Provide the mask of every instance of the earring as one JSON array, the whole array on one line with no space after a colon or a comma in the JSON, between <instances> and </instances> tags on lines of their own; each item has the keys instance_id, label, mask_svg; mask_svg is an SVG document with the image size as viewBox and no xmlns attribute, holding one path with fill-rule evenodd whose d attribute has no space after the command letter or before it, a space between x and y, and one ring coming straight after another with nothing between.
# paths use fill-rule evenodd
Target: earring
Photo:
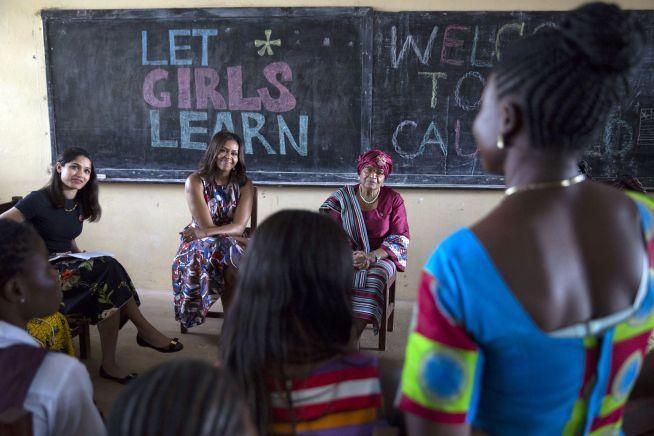
<instances>
[{"instance_id":1,"label":"earring","mask_svg":"<svg viewBox=\"0 0 654 436\"><path fill-rule=\"evenodd\" d=\"M504 145L505 146L503 137L500 133L500 135L498 135L497 142L496 144L497 148L501 150L504 149Z\"/></svg>"},{"instance_id":2,"label":"earring","mask_svg":"<svg viewBox=\"0 0 654 436\"><path fill-rule=\"evenodd\" d=\"M21 297L19 301L21 304L24 303L25 303L25 298L23 297Z\"/></svg>"}]
</instances>

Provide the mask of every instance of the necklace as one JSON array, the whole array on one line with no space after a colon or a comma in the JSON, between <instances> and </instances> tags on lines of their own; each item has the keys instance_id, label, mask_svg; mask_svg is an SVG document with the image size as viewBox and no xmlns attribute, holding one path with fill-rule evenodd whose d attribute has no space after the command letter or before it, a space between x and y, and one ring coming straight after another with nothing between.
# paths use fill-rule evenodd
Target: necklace
<instances>
[{"instance_id":1,"label":"necklace","mask_svg":"<svg viewBox=\"0 0 654 436\"><path fill-rule=\"evenodd\" d=\"M361 190L359 190L359 196L364 203L367 204L372 204L376 201L377 201L380 191L378 191L376 196L371 200L370 201L365 199L363 195Z\"/></svg>"},{"instance_id":2,"label":"necklace","mask_svg":"<svg viewBox=\"0 0 654 436\"><path fill-rule=\"evenodd\" d=\"M77 208L78 204L76 202L72 208L68 208L64 207L64 211L68 212L72 212L73 211Z\"/></svg>"},{"instance_id":3,"label":"necklace","mask_svg":"<svg viewBox=\"0 0 654 436\"><path fill-rule=\"evenodd\" d=\"M573 177L560 180L556 181L546 182L533 183L527 184L520 186L512 186L505 190L505 196L509 196L519 192L542 189L561 187L567 187L583 182L587 178L582 174Z\"/></svg>"}]
</instances>

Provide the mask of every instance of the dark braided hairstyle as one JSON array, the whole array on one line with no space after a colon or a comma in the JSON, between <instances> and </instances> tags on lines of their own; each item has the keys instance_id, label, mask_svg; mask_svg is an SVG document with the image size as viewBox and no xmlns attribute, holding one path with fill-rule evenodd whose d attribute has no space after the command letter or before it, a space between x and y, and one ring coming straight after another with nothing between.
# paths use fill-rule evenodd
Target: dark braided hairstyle
<instances>
[{"instance_id":1,"label":"dark braided hairstyle","mask_svg":"<svg viewBox=\"0 0 654 436\"><path fill-rule=\"evenodd\" d=\"M245 434L248 428L253 428L252 424L248 425L247 409L241 395L231 377L223 370L212 366L205 361L186 359L177 359L162 364L130 383L114 403L108 422L108 434L112 436L203 436L238 435Z\"/></svg>"},{"instance_id":2,"label":"dark braided hairstyle","mask_svg":"<svg viewBox=\"0 0 654 436\"><path fill-rule=\"evenodd\" d=\"M25 268L28 263L28 258L34 254L37 246L36 241L41 238L31 225L24 223L20 223L7 219L0 219L0 289L3 289L7 282L16 276L25 272Z\"/></svg>"},{"instance_id":3,"label":"dark braided hairstyle","mask_svg":"<svg viewBox=\"0 0 654 436\"><path fill-rule=\"evenodd\" d=\"M559 28L548 28L514 43L504 51L493 71L499 98L511 94L524 98L525 119L533 147L556 149L563 151L578 151L589 145L593 132L604 123L612 107L621 101L629 92L628 78L631 70L638 64L645 41L644 33L634 18L613 4L590 3L569 12Z\"/></svg>"}]
</instances>

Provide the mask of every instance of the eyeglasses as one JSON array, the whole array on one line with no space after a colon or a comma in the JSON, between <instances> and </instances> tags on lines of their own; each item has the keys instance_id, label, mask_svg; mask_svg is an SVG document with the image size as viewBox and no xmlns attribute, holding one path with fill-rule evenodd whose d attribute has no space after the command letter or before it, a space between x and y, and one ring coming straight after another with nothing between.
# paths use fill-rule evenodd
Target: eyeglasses
<instances>
[{"instance_id":1,"label":"eyeglasses","mask_svg":"<svg viewBox=\"0 0 654 436\"><path fill-rule=\"evenodd\" d=\"M384 170L382 169L370 166L367 166L362 169L362 173L366 175L372 174L376 174L378 176L383 176L384 174Z\"/></svg>"}]
</instances>

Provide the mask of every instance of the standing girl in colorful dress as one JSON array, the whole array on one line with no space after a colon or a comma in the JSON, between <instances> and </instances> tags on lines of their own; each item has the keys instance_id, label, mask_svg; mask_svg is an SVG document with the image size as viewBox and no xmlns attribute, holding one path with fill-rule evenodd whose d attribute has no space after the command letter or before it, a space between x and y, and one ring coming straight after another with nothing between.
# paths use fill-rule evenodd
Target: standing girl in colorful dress
<instances>
[{"instance_id":1,"label":"standing girl in colorful dress","mask_svg":"<svg viewBox=\"0 0 654 436\"><path fill-rule=\"evenodd\" d=\"M53 265L57 269L63 293L61 312L66 315L87 318L91 324L97 324L100 337L102 352L101 376L124 384L136 376L119 366L116 360L116 350L118 331L124 321L130 319L138 330L137 341L141 346L153 348L162 352L172 352L182 350L182 344L175 339L166 337L148 322L138 308L140 302L132 281L121 264L114 257L104 256L84 260L64 255L81 251L74 240L81 234L84 220L96 221L100 218L101 210L98 200L98 184L95 169L89 153L84 148L66 148L57 159L48 185L41 190L32 192L0 217L20 222L26 221L32 224L45 242Z\"/></svg>"},{"instance_id":2,"label":"standing girl in colorful dress","mask_svg":"<svg viewBox=\"0 0 654 436\"><path fill-rule=\"evenodd\" d=\"M620 434L624 409L644 361L648 338L654 325L654 287L646 247L652 236L652 220L647 208L614 188L588 180L578 173L576 162L628 90L629 74L639 60L644 38L633 17L612 4L591 3L570 12L558 28L544 28L504 49L487 82L473 130L483 164L490 173L504 175L507 188L502 203L470 228L462 228L444 240L425 265L418 293L418 308L406 352L400 407L408 416L409 435L465 435L475 427L491 435L541 435Z\"/></svg>"},{"instance_id":3,"label":"standing girl in colorful dress","mask_svg":"<svg viewBox=\"0 0 654 436\"><path fill-rule=\"evenodd\" d=\"M247 179L242 141L236 134L222 131L213 136L199 165L199 169L187 178L185 186L186 200L193 220L181 233L181 242L172 266L172 284L174 295L175 318L186 328L202 324L210 307L220 298L225 311L229 309L244 242L243 234L250 218L253 201L253 184Z\"/></svg>"}]
</instances>

